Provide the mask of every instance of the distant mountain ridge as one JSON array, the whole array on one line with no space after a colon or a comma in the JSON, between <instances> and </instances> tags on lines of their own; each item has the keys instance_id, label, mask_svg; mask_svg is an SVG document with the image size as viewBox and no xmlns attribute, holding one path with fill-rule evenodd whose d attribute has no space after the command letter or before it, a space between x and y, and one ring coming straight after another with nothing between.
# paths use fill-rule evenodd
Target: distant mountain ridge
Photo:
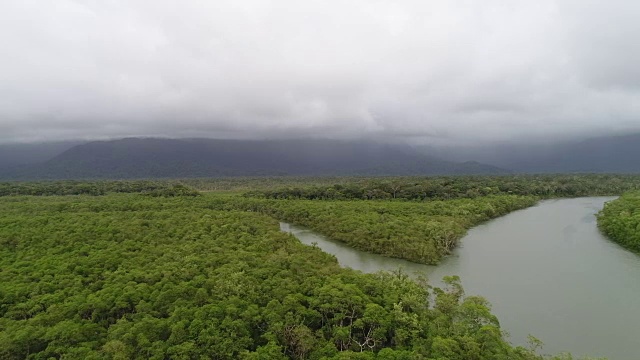
<instances>
[{"instance_id":1,"label":"distant mountain ridge","mask_svg":"<svg viewBox=\"0 0 640 360\"><path fill-rule=\"evenodd\" d=\"M421 154L407 146L331 140L236 140L128 138L120 140L97 141L75 146L42 163L10 167L0 171L0 179L91 179L209 177L234 176L261 176L294 175L301 176L338 175L432 175L455 174L505 174L507 170L474 162L460 163L442 160Z\"/></svg>"},{"instance_id":2,"label":"distant mountain ridge","mask_svg":"<svg viewBox=\"0 0 640 360\"><path fill-rule=\"evenodd\" d=\"M634 133L625 135L611 135L595 137L582 140L569 140L546 143L538 143L516 142L480 145L434 147L430 146L416 146L416 151L433 155L445 160L457 162L472 159L501 168L509 169L516 173L640 173L640 133Z\"/></svg>"},{"instance_id":3,"label":"distant mountain ridge","mask_svg":"<svg viewBox=\"0 0 640 360\"><path fill-rule=\"evenodd\" d=\"M516 171L533 172L552 172L557 173L561 172L594 173L640 173L640 134L631 134L627 135L598 137L571 143L565 143L550 147L546 152L533 153L526 157L511 159L509 166Z\"/></svg>"},{"instance_id":4,"label":"distant mountain ridge","mask_svg":"<svg viewBox=\"0 0 640 360\"><path fill-rule=\"evenodd\" d=\"M38 143L0 144L0 168L41 163L50 159L54 156L59 154L77 145L85 143L87 141L62 141L60 142Z\"/></svg>"},{"instance_id":5,"label":"distant mountain ridge","mask_svg":"<svg viewBox=\"0 0 640 360\"><path fill-rule=\"evenodd\" d=\"M454 162L456 158L464 158L471 155L480 161L500 167L505 167L519 173L640 173L640 134L621 135L596 137L583 140L576 140L547 144L516 144L489 146L472 149L459 149L457 155L447 159Z\"/></svg>"}]
</instances>

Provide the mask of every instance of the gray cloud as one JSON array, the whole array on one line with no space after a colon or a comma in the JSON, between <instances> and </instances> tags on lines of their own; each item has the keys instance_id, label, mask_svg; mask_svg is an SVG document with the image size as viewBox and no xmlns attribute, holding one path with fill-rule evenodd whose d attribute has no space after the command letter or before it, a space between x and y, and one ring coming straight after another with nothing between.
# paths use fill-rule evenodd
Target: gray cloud
<instances>
[{"instance_id":1,"label":"gray cloud","mask_svg":"<svg viewBox=\"0 0 640 360\"><path fill-rule=\"evenodd\" d=\"M0 142L134 136L285 137L289 136L368 137L427 142L459 143L578 136L640 130L640 51L636 44L640 39L640 5L632 1L559 0L521 1L484 0L386 1L294 1L223 0L213 1L59 1L10 0L0 3Z\"/></svg>"}]
</instances>

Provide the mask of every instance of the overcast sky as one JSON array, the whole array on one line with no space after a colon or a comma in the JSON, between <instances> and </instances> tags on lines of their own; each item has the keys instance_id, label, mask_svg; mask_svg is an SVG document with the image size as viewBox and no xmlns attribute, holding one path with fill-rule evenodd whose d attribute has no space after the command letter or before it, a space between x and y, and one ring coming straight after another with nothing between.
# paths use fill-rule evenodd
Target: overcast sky
<instances>
[{"instance_id":1,"label":"overcast sky","mask_svg":"<svg viewBox=\"0 0 640 360\"><path fill-rule=\"evenodd\" d=\"M0 142L138 136L204 137L379 137L428 143L459 143L589 136L640 130L640 1L558 0L491 0L341 1L316 0L246 1L88 0L0 0Z\"/></svg>"}]
</instances>

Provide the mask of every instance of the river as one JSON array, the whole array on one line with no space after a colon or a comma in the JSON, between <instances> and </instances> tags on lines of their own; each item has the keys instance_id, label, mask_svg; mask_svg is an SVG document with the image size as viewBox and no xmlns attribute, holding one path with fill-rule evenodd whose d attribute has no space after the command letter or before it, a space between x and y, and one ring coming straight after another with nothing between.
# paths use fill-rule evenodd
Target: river
<instances>
[{"instance_id":1,"label":"river","mask_svg":"<svg viewBox=\"0 0 640 360\"><path fill-rule=\"evenodd\" d=\"M466 294L481 295L493 304L493 313L500 319L502 328L510 334L509 340L514 344L526 345L528 333L534 335L544 343L543 352L553 354L566 351L574 355L605 356L612 360L640 360L640 346L636 345L640 332L640 256L625 250L602 235L597 228L595 215L612 196L569 199L546 200L533 207L511 213L470 230L454 253L437 266L427 266L358 251L302 228L281 222L281 229L291 233L307 245L315 244L325 251L335 255L341 265L366 272L403 268L406 272L426 274L436 285L444 275L460 275Z\"/></svg>"}]
</instances>

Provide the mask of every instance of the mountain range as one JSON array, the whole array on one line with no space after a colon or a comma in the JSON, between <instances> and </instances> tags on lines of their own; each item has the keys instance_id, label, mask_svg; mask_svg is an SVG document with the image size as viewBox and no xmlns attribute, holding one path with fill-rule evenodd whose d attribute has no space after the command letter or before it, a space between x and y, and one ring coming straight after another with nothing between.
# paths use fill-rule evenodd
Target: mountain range
<instances>
[{"instance_id":1,"label":"mountain range","mask_svg":"<svg viewBox=\"0 0 640 360\"><path fill-rule=\"evenodd\" d=\"M105 141L4 145L0 145L0 179L10 180L61 179L109 179L255 176L420 175L503 174L512 173L640 173L640 133L631 135L599 137L581 141L572 141L543 145L510 144L470 148L430 148L372 142L307 139L297 140L242 140L131 138Z\"/></svg>"},{"instance_id":2,"label":"mountain range","mask_svg":"<svg viewBox=\"0 0 640 360\"><path fill-rule=\"evenodd\" d=\"M245 176L275 176L364 175L430 175L453 174L499 174L508 173L504 169L475 162L452 162L424 155L407 146L364 142L352 142L333 140L241 140L129 138L117 140L92 142L72 146L49 158L22 164L0 164L0 179L35 179L156 178Z\"/></svg>"},{"instance_id":3,"label":"mountain range","mask_svg":"<svg viewBox=\"0 0 640 360\"><path fill-rule=\"evenodd\" d=\"M640 173L640 134L620 135L595 137L582 140L571 140L542 143L517 143L495 144L479 146L458 147L422 148L423 153L428 153L450 161L458 161L471 158L480 162L486 163L518 173Z\"/></svg>"}]
</instances>

